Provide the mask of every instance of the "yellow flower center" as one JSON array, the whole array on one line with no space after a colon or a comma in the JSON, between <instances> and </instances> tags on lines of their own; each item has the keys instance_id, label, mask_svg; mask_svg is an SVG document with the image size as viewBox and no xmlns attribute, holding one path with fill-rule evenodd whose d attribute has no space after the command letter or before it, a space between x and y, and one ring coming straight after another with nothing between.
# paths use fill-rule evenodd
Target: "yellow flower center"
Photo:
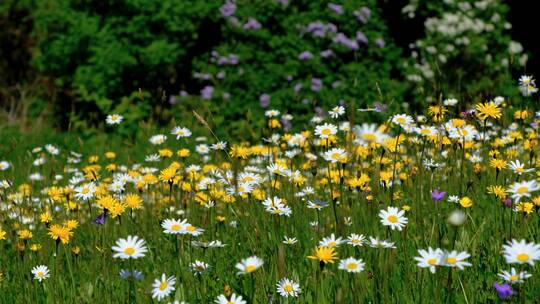
<instances>
[{"instance_id":1,"label":"yellow flower center","mask_svg":"<svg viewBox=\"0 0 540 304\"><path fill-rule=\"evenodd\" d=\"M449 264L455 264L457 261L458 260L454 257L449 257L446 259L446 263Z\"/></svg>"},{"instance_id":2,"label":"yellow flower center","mask_svg":"<svg viewBox=\"0 0 540 304\"><path fill-rule=\"evenodd\" d=\"M431 258L427 260L427 263L432 266L436 265L437 263L437 259L433 258Z\"/></svg>"},{"instance_id":3,"label":"yellow flower center","mask_svg":"<svg viewBox=\"0 0 540 304\"><path fill-rule=\"evenodd\" d=\"M529 259L529 255L526 253L521 253L517 255L517 260L521 262L527 262Z\"/></svg>"},{"instance_id":4,"label":"yellow flower center","mask_svg":"<svg viewBox=\"0 0 540 304\"><path fill-rule=\"evenodd\" d=\"M331 156L332 159L336 160L340 159L341 155L340 153L333 153Z\"/></svg>"},{"instance_id":5,"label":"yellow flower center","mask_svg":"<svg viewBox=\"0 0 540 304\"><path fill-rule=\"evenodd\" d=\"M288 293L291 293L293 290L293 286L289 284L287 284L283 286L283 290Z\"/></svg>"},{"instance_id":6,"label":"yellow flower center","mask_svg":"<svg viewBox=\"0 0 540 304\"><path fill-rule=\"evenodd\" d=\"M90 192L91 191L87 188L83 188L81 192L84 194L86 194Z\"/></svg>"},{"instance_id":7,"label":"yellow flower center","mask_svg":"<svg viewBox=\"0 0 540 304\"><path fill-rule=\"evenodd\" d=\"M40 271L40 272L37 273L37 276L40 277L44 277L44 273Z\"/></svg>"},{"instance_id":8,"label":"yellow flower center","mask_svg":"<svg viewBox=\"0 0 540 304\"><path fill-rule=\"evenodd\" d=\"M245 272L250 273L254 271L254 269L255 271L257 267L254 265L249 265L245 267Z\"/></svg>"},{"instance_id":9,"label":"yellow flower center","mask_svg":"<svg viewBox=\"0 0 540 304\"><path fill-rule=\"evenodd\" d=\"M159 289L162 291L164 290L168 287L168 283L167 282L163 282L159 285Z\"/></svg>"},{"instance_id":10,"label":"yellow flower center","mask_svg":"<svg viewBox=\"0 0 540 304\"><path fill-rule=\"evenodd\" d=\"M192 232L196 230L196 227L191 225L189 225L186 229L187 231Z\"/></svg>"},{"instance_id":11,"label":"yellow flower center","mask_svg":"<svg viewBox=\"0 0 540 304\"><path fill-rule=\"evenodd\" d=\"M517 190L517 193L521 194L526 193L527 193L529 189L528 188L527 186L521 186L523 187L519 187Z\"/></svg>"},{"instance_id":12,"label":"yellow flower center","mask_svg":"<svg viewBox=\"0 0 540 304\"><path fill-rule=\"evenodd\" d=\"M348 263L346 266L347 269L352 270L353 270L357 269L358 265L359 264L353 263Z\"/></svg>"},{"instance_id":13,"label":"yellow flower center","mask_svg":"<svg viewBox=\"0 0 540 304\"><path fill-rule=\"evenodd\" d=\"M171 230L174 231L179 231L181 229L181 225L177 224L173 224L171 227Z\"/></svg>"},{"instance_id":14,"label":"yellow flower center","mask_svg":"<svg viewBox=\"0 0 540 304\"><path fill-rule=\"evenodd\" d=\"M405 118L401 117L399 117L395 120L400 124L404 124L406 122Z\"/></svg>"},{"instance_id":15,"label":"yellow flower center","mask_svg":"<svg viewBox=\"0 0 540 304\"><path fill-rule=\"evenodd\" d=\"M516 281L520 278L516 275L511 275L509 278L510 281Z\"/></svg>"},{"instance_id":16,"label":"yellow flower center","mask_svg":"<svg viewBox=\"0 0 540 304\"><path fill-rule=\"evenodd\" d=\"M391 216L388 216L387 220L392 223L394 223L398 222L398 217L394 215L389 215Z\"/></svg>"},{"instance_id":17,"label":"yellow flower center","mask_svg":"<svg viewBox=\"0 0 540 304\"><path fill-rule=\"evenodd\" d=\"M132 247L126 247L128 248L124 249L124 253L127 255L131 255L135 253L135 249Z\"/></svg>"},{"instance_id":18,"label":"yellow flower center","mask_svg":"<svg viewBox=\"0 0 540 304\"><path fill-rule=\"evenodd\" d=\"M372 133L365 133L364 135L363 133L363 138L365 141L372 142L376 140L376 136Z\"/></svg>"},{"instance_id":19,"label":"yellow flower center","mask_svg":"<svg viewBox=\"0 0 540 304\"><path fill-rule=\"evenodd\" d=\"M324 129L320 132L324 135L330 135L331 133L331 129Z\"/></svg>"}]
</instances>

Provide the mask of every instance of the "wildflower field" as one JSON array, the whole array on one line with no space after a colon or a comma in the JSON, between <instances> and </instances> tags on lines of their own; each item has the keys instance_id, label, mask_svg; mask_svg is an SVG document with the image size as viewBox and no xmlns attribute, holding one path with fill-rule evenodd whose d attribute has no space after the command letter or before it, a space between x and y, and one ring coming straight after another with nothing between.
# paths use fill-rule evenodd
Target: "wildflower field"
<instances>
[{"instance_id":1,"label":"wildflower field","mask_svg":"<svg viewBox=\"0 0 540 304\"><path fill-rule=\"evenodd\" d=\"M176 124L143 136L147 138L130 144L114 141L114 129L123 123L121 114L107 116L109 144L91 146L71 138L29 146L14 139L5 142L12 147L0 163L1 237L2 254L0 260L2 303L369 303L488 303L506 299L511 302L532 303L540 299L538 266L534 265L540 258L538 159L538 114L531 111L533 99L529 95L516 103L500 97L458 111L458 101L450 98L428 108L424 115L377 113L388 118L380 125L361 122L381 109L331 108L326 117L314 116L306 130L294 134L283 131L278 110L266 110L264 136L256 143L236 142L234 138L217 138L203 116L193 111L193 120L206 135L195 137L190 129ZM520 88L530 95L536 90L533 78L523 76Z\"/></svg>"}]
</instances>

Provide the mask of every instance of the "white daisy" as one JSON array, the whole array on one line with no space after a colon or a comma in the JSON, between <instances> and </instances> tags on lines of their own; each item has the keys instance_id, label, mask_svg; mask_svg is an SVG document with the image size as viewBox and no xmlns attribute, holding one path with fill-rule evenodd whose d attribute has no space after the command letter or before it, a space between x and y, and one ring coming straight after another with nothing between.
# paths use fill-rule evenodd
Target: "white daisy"
<instances>
[{"instance_id":1,"label":"white daisy","mask_svg":"<svg viewBox=\"0 0 540 304\"><path fill-rule=\"evenodd\" d=\"M176 139L190 137L192 133L191 132L188 128L182 127L177 126L172 129L171 134L176 136Z\"/></svg>"},{"instance_id":2,"label":"white daisy","mask_svg":"<svg viewBox=\"0 0 540 304\"><path fill-rule=\"evenodd\" d=\"M358 259L358 260L352 257L348 257L350 258L342 259L340 262L338 268L342 270L344 270L351 273L357 273L363 271L365 266L365 263L363 263L362 259Z\"/></svg>"},{"instance_id":3,"label":"white daisy","mask_svg":"<svg viewBox=\"0 0 540 304\"><path fill-rule=\"evenodd\" d=\"M301 290L299 283L296 282L287 278L283 278L276 284L277 290L277 292L283 297L297 297Z\"/></svg>"},{"instance_id":4,"label":"white daisy","mask_svg":"<svg viewBox=\"0 0 540 304\"><path fill-rule=\"evenodd\" d=\"M510 271L503 271L499 274L497 275L507 282L511 284L523 283L525 279L526 279L532 276L532 275L525 271L523 271L517 272L516 269L512 267Z\"/></svg>"},{"instance_id":5,"label":"white daisy","mask_svg":"<svg viewBox=\"0 0 540 304\"><path fill-rule=\"evenodd\" d=\"M164 143L166 141L167 137L168 136L161 134L160 134L152 136L149 140L149 142L154 145L160 145Z\"/></svg>"},{"instance_id":6,"label":"white daisy","mask_svg":"<svg viewBox=\"0 0 540 304\"><path fill-rule=\"evenodd\" d=\"M325 124L316 126L315 131L315 135L322 139L326 139L333 135L335 135L337 132L337 128L335 125L326 123Z\"/></svg>"},{"instance_id":7,"label":"white daisy","mask_svg":"<svg viewBox=\"0 0 540 304\"><path fill-rule=\"evenodd\" d=\"M143 239L140 239L136 236L128 236L127 239L120 239L116 241L116 246L113 246L112 249L116 253L112 256L115 258L128 259L136 259L142 257L144 257L146 252L147 252L147 248Z\"/></svg>"},{"instance_id":8,"label":"white daisy","mask_svg":"<svg viewBox=\"0 0 540 304\"><path fill-rule=\"evenodd\" d=\"M95 183L88 183L86 184L75 188L75 195L76 199L81 200L88 200L92 198L93 198L95 191L96 193L96 188L94 184Z\"/></svg>"},{"instance_id":9,"label":"white daisy","mask_svg":"<svg viewBox=\"0 0 540 304\"><path fill-rule=\"evenodd\" d=\"M462 252L452 251L450 252L444 252L441 258L441 264L445 266L452 267L456 267L460 269L461 270L463 270L465 266L469 266L473 265L469 263L464 260L470 257L470 256L471 255L464 251Z\"/></svg>"},{"instance_id":10,"label":"white daisy","mask_svg":"<svg viewBox=\"0 0 540 304\"><path fill-rule=\"evenodd\" d=\"M166 219L162 222L161 226L164 230L163 232L166 234L184 234L185 232L186 226L188 225L187 220L171 219Z\"/></svg>"},{"instance_id":11,"label":"white daisy","mask_svg":"<svg viewBox=\"0 0 540 304\"><path fill-rule=\"evenodd\" d=\"M109 125L115 125L121 123L122 119L123 121L123 116L122 116L118 114L111 114L106 117L106 123Z\"/></svg>"},{"instance_id":12,"label":"white daisy","mask_svg":"<svg viewBox=\"0 0 540 304\"><path fill-rule=\"evenodd\" d=\"M347 239L346 243L354 247L360 246L364 246L363 245L365 241L365 236L361 234L360 235L352 233Z\"/></svg>"},{"instance_id":13,"label":"white daisy","mask_svg":"<svg viewBox=\"0 0 540 304\"><path fill-rule=\"evenodd\" d=\"M414 259L418 262L416 266L423 268L429 268L430 272L435 273L437 265L438 267L441 263L441 257L443 253L441 249L435 249L435 250L430 247L429 247L427 251L423 249L419 250L420 257L415 257Z\"/></svg>"},{"instance_id":14,"label":"white daisy","mask_svg":"<svg viewBox=\"0 0 540 304\"><path fill-rule=\"evenodd\" d=\"M344 160L347 158L347 152L344 150L340 148L333 148L323 153L323 158L327 161L334 163Z\"/></svg>"},{"instance_id":15,"label":"white daisy","mask_svg":"<svg viewBox=\"0 0 540 304\"><path fill-rule=\"evenodd\" d=\"M520 201L522 197L531 197L531 192L533 192L539 190L540 188L538 184L535 180L530 180L532 181L528 181L516 182L514 183L509 187L508 192L512 194L511 196L515 201L516 203Z\"/></svg>"},{"instance_id":16,"label":"white daisy","mask_svg":"<svg viewBox=\"0 0 540 304\"><path fill-rule=\"evenodd\" d=\"M414 121L412 117L406 114L397 114L392 117L391 122L402 127L403 128L410 127L412 124L413 126Z\"/></svg>"},{"instance_id":17,"label":"white daisy","mask_svg":"<svg viewBox=\"0 0 540 304\"><path fill-rule=\"evenodd\" d=\"M229 299L224 295L219 295L215 301L215 303L220 304L244 304L248 303L244 300L243 300L242 296L238 295L237 295L233 293L230 297L230 299Z\"/></svg>"},{"instance_id":18,"label":"white daisy","mask_svg":"<svg viewBox=\"0 0 540 304\"><path fill-rule=\"evenodd\" d=\"M536 260L540 259L540 244L536 244L532 242L528 243L523 239L519 241L514 240L510 241L505 245L503 245L503 253L507 263L511 264L515 263L522 264L528 263L527 264L533 265Z\"/></svg>"},{"instance_id":19,"label":"white daisy","mask_svg":"<svg viewBox=\"0 0 540 304\"><path fill-rule=\"evenodd\" d=\"M32 268L31 272L34 276L34 279L39 281L40 282L50 277L49 270L47 266L43 265L39 265Z\"/></svg>"},{"instance_id":20,"label":"white daisy","mask_svg":"<svg viewBox=\"0 0 540 304\"><path fill-rule=\"evenodd\" d=\"M152 292L152 298L157 298L158 302L159 301L166 297L170 295L175 289L176 278L173 276L171 276L167 278L166 274L163 273L161 277L162 278L155 279L155 280L152 285L153 289Z\"/></svg>"},{"instance_id":21,"label":"white daisy","mask_svg":"<svg viewBox=\"0 0 540 304\"><path fill-rule=\"evenodd\" d=\"M0 171L4 171L10 168L10 163L6 161L0 161Z\"/></svg>"},{"instance_id":22,"label":"white daisy","mask_svg":"<svg viewBox=\"0 0 540 304\"><path fill-rule=\"evenodd\" d=\"M533 169L525 169L525 165L518 160L514 160L516 161L510 161L508 164L509 169L510 169L515 173L519 175L521 175L524 173L532 172L535 170Z\"/></svg>"},{"instance_id":23,"label":"white daisy","mask_svg":"<svg viewBox=\"0 0 540 304\"><path fill-rule=\"evenodd\" d=\"M331 117L335 119L336 119L345 114L345 108L342 106L340 105L333 108L328 112Z\"/></svg>"},{"instance_id":24,"label":"white daisy","mask_svg":"<svg viewBox=\"0 0 540 304\"><path fill-rule=\"evenodd\" d=\"M404 216L405 212L404 210L400 210L395 207L388 207L388 210L382 210L379 212L379 216L381 219L381 223L385 226L389 226L393 230L397 229L397 230L401 231L408 221L408 219Z\"/></svg>"},{"instance_id":25,"label":"white daisy","mask_svg":"<svg viewBox=\"0 0 540 304\"><path fill-rule=\"evenodd\" d=\"M256 270L264 264L263 260L260 258L256 256L252 256L242 260L234 266L239 270L237 274L246 274L251 273Z\"/></svg>"},{"instance_id":26,"label":"white daisy","mask_svg":"<svg viewBox=\"0 0 540 304\"><path fill-rule=\"evenodd\" d=\"M319 241L319 246L324 247L338 247L343 243L344 243L343 239L340 237L336 238L334 234L332 233L330 237L326 237Z\"/></svg>"}]
</instances>

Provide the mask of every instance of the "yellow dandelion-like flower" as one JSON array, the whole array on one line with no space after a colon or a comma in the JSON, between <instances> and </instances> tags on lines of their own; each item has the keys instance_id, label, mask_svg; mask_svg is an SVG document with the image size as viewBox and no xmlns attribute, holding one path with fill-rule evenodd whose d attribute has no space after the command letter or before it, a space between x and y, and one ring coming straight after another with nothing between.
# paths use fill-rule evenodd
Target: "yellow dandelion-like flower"
<instances>
[{"instance_id":1,"label":"yellow dandelion-like flower","mask_svg":"<svg viewBox=\"0 0 540 304\"><path fill-rule=\"evenodd\" d=\"M68 244L70 240L73 235L73 233L68 227L60 225L55 224L50 226L48 234L53 240L62 242L62 244Z\"/></svg>"},{"instance_id":2,"label":"yellow dandelion-like flower","mask_svg":"<svg viewBox=\"0 0 540 304\"><path fill-rule=\"evenodd\" d=\"M488 118L499 119L501 116L501 109L493 102L488 102L486 103L482 103L476 104L475 108L476 108L477 111L476 115L479 119L483 120L487 120Z\"/></svg>"},{"instance_id":3,"label":"yellow dandelion-like flower","mask_svg":"<svg viewBox=\"0 0 540 304\"><path fill-rule=\"evenodd\" d=\"M334 263L338 258L337 254L334 249L335 248L331 247L320 246L315 248L313 256L307 256L308 259L318 260L321 263Z\"/></svg>"}]
</instances>

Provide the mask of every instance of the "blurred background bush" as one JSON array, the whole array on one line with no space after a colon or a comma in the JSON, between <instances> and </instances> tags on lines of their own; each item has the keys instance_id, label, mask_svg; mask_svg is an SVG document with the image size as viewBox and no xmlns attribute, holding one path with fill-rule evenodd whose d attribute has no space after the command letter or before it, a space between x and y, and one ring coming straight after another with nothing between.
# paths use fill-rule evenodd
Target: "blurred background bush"
<instances>
[{"instance_id":1,"label":"blurred background bush","mask_svg":"<svg viewBox=\"0 0 540 304\"><path fill-rule=\"evenodd\" d=\"M340 103L351 109L370 107L377 102L394 109L410 106L414 111L445 98L454 97L466 102L502 95L512 98L517 95L515 76L531 70L525 47L512 36L519 31L525 32L527 6L519 2L455 0L434 1L416 0L406 1L348 0L332 2L307 0L221 1L165 0L3 0L0 4L0 120L0 127L12 126L24 131L33 130L36 126L75 131L88 135L106 130L103 123L106 114L119 113L126 118L119 131L126 135L137 133L141 123L167 125L173 120L189 127L197 123L191 110L199 112L220 133L247 139L258 137L264 111L274 107L282 112L281 123L285 129L303 126L315 114ZM518 22L522 28L514 29L509 16Z\"/></svg>"}]
</instances>

